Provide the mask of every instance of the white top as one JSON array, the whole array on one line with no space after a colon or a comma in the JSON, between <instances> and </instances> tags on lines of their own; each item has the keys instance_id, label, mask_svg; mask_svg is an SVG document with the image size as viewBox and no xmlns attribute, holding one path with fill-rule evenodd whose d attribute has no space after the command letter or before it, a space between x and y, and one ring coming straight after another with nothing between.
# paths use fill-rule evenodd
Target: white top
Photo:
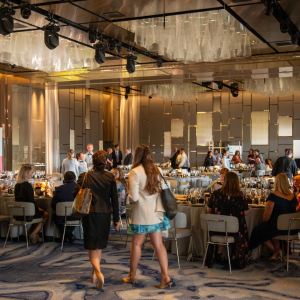
<instances>
[{"instance_id":1,"label":"white top","mask_svg":"<svg viewBox=\"0 0 300 300\"><path fill-rule=\"evenodd\" d=\"M188 168L189 166L188 158L186 154L184 152L181 156L180 161L179 168L185 167Z\"/></svg>"},{"instance_id":2,"label":"white top","mask_svg":"<svg viewBox=\"0 0 300 300\"><path fill-rule=\"evenodd\" d=\"M221 162L223 166L223 168L228 168L226 169L230 170L230 161L228 157L224 156L223 157L221 161Z\"/></svg>"},{"instance_id":3,"label":"white top","mask_svg":"<svg viewBox=\"0 0 300 300\"><path fill-rule=\"evenodd\" d=\"M78 165L79 175L83 173L87 172L88 168L87 170L87 165L86 161L82 160L84 161L79 161L78 159Z\"/></svg>"},{"instance_id":4,"label":"white top","mask_svg":"<svg viewBox=\"0 0 300 300\"><path fill-rule=\"evenodd\" d=\"M69 159L67 158L63 160L62 167L62 173L63 177L64 175L67 171L73 171L76 177L77 180L79 176L78 165L78 163L76 159L75 158Z\"/></svg>"},{"instance_id":5,"label":"white top","mask_svg":"<svg viewBox=\"0 0 300 300\"><path fill-rule=\"evenodd\" d=\"M93 153L94 152L90 153L87 152L84 156L84 160L87 164L88 170L92 169L93 165L92 158Z\"/></svg>"},{"instance_id":6,"label":"white top","mask_svg":"<svg viewBox=\"0 0 300 300\"><path fill-rule=\"evenodd\" d=\"M265 171L268 172L273 170L268 166L270 165L265 165Z\"/></svg>"}]
</instances>

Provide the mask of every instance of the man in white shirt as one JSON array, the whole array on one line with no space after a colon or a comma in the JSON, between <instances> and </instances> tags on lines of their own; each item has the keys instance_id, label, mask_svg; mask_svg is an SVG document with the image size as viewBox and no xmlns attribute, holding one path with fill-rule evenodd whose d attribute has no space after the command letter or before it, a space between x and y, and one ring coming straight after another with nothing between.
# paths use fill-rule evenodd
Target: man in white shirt
<instances>
[{"instance_id":1,"label":"man in white shirt","mask_svg":"<svg viewBox=\"0 0 300 300\"><path fill-rule=\"evenodd\" d=\"M181 155L180 159L179 168L184 169L188 169L189 165L188 158L186 154L185 153L184 148L181 148L180 151L180 155Z\"/></svg>"},{"instance_id":2,"label":"man in white shirt","mask_svg":"<svg viewBox=\"0 0 300 300\"><path fill-rule=\"evenodd\" d=\"M79 175L83 173L87 172L87 170L88 170L86 161L84 161L85 157L83 153L80 153L78 159L78 167Z\"/></svg>"},{"instance_id":3,"label":"man in white shirt","mask_svg":"<svg viewBox=\"0 0 300 300\"><path fill-rule=\"evenodd\" d=\"M87 145L87 152L84 156L84 160L87 164L87 166L88 170L92 169L93 165L92 159L93 151L93 143L92 145L91 143Z\"/></svg>"},{"instance_id":4,"label":"man in white shirt","mask_svg":"<svg viewBox=\"0 0 300 300\"><path fill-rule=\"evenodd\" d=\"M230 161L228 157L229 157L229 152L228 150L224 150L223 153L223 157L221 163L222 161L223 168L228 168L226 169L230 170Z\"/></svg>"}]
</instances>

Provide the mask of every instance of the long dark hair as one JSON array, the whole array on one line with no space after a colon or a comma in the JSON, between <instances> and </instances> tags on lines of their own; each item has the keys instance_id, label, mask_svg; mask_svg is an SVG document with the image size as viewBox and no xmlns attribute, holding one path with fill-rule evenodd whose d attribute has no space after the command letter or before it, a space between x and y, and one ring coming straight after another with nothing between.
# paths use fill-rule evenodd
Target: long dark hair
<instances>
[{"instance_id":1,"label":"long dark hair","mask_svg":"<svg viewBox=\"0 0 300 300\"><path fill-rule=\"evenodd\" d=\"M152 154L149 147L143 144L136 147L134 156L132 170L140 165L142 165L145 171L147 177L146 188L150 195L152 195L160 191L161 186L160 177L160 173L154 162Z\"/></svg>"},{"instance_id":2,"label":"long dark hair","mask_svg":"<svg viewBox=\"0 0 300 300\"><path fill-rule=\"evenodd\" d=\"M221 191L221 193L227 196L241 196L242 194L241 190L240 189L239 179L237 175L235 173L231 172L230 172L225 176L223 185Z\"/></svg>"},{"instance_id":3,"label":"long dark hair","mask_svg":"<svg viewBox=\"0 0 300 300\"><path fill-rule=\"evenodd\" d=\"M119 174L119 178L117 180L121 182L121 184L122 182L127 191L127 183L124 177L123 170L122 172L121 168L117 167L115 168L111 171L116 170L117 170Z\"/></svg>"},{"instance_id":4,"label":"long dark hair","mask_svg":"<svg viewBox=\"0 0 300 300\"><path fill-rule=\"evenodd\" d=\"M98 151L96 152L92 155L93 167L94 170L104 170L106 166L107 154L106 152L102 150L103 151Z\"/></svg>"},{"instance_id":5,"label":"long dark hair","mask_svg":"<svg viewBox=\"0 0 300 300\"><path fill-rule=\"evenodd\" d=\"M210 153L212 153L212 151L208 151L207 154L206 158L207 157L208 158Z\"/></svg>"}]
</instances>

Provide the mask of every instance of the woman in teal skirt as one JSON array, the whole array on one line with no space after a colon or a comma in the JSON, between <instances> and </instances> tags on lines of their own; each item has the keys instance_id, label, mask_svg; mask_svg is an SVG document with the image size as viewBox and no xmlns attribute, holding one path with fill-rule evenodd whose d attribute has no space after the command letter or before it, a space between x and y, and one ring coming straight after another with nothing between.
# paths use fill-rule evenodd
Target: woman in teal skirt
<instances>
[{"instance_id":1,"label":"woman in teal skirt","mask_svg":"<svg viewBox=\"0 0 300 300\"><path fill-rule=\"evenodd\" d=\"M161 278L160 285L155 286L159 288L171 287L172 283L168 275L168 262L167 253L162 240L162 231L168 230L170 226L169 222L165 215L165 211L163 207L160 193L161 185L161 177L159 169L155 166L151 152L148 146L144 145L139 145L135 150L133 162L133 166L129 174L129 201L133 206L131 219L128 230L128 234L133 234L130 258L130 271L128 277L123 279L126 282L131 282L135 283L137 280L137 269L141 256L141 248L145 238L145 234L149 234L150 240L155 250L161 270Z\"/></svg>"}]
</instances>

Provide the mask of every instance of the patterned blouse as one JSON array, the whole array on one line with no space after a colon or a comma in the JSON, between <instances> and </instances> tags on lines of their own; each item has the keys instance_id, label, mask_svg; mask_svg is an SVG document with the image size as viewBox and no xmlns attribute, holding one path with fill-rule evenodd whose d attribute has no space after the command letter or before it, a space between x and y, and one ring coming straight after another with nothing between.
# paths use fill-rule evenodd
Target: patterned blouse
<instances>
[{"instance_id":1,"label":"patterned blouse","mask_svg":"<svg viewBox=\"0 0 300 300\"><path fill-rule=\"evenodd\" d=\"M121 215L126 213L126 199L127 195L126 188L122 182L117 182L117 189L119 205L120 209L119 210L119 214L121 217Z\"/></svg>"}]
</instances>

